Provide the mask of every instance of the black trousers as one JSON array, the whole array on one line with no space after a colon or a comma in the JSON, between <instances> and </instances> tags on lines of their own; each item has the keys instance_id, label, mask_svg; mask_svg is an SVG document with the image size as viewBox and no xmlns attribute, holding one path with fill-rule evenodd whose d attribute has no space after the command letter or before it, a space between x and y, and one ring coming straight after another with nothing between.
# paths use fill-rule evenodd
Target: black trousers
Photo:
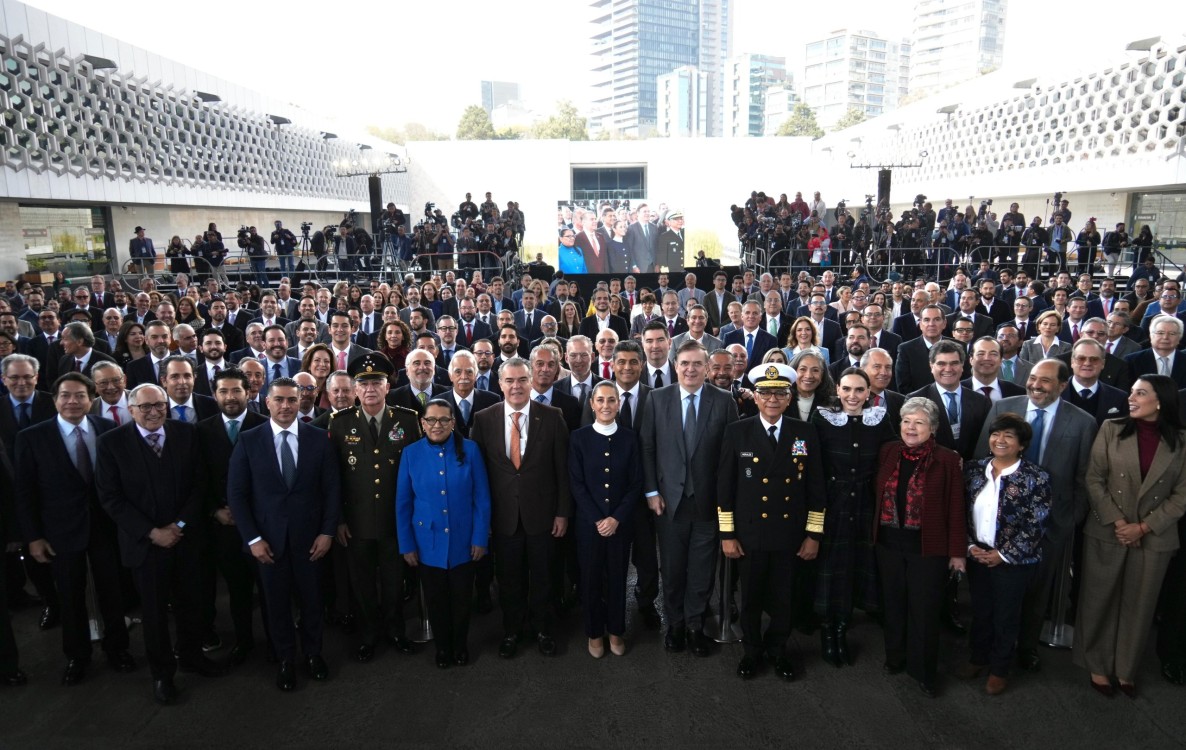
<instances>
[{"instance_id":1,"label":"black trousers","mask_svg":"<svg viewBox=\"0 0 1186 750\"><path fill-rule=\"evenodd\" d=\"M11 675L19 669L19 656L14 634L11 625L11 617L8 607L8 586L6 572L8 555L0 554L0 676Z\"/></svg>"},{"instance_id":2,"label":"black trousers","mask_svg":"<svg viewBox=\"0 0 1186 750\"><path fill-rule=\"evenodd\" d=\"M1033 651L1037 650L1040 633L1045 620L1055 582L1064 564L1064 557L1069 540L1056 542L1045 536L1041 542L1042 558L1029 582L1024 599L1018 641L1018 651Z\"/></svg>"},{"instance_id":3,"label":"black trousers","mask_svg":"<svg viewBox=\"0 0 1186 750\"><path fill-rule=\"evenodd\" d=\"M795 550L775 551L759 551L743 545L746 553L738 560L741 606L739 621L743 632L743 645L746 656L759 657L765 651L783 655L792 627L792 594L799 561ZM763 611L770 612L770 622L763 636L761 625ZM729 617L725 611L720 617Z\"/></svg>"},{"instance_id":4,"label":"black trousers","mask_svg":"<svg viewBox=\"0 0 1186 750\"><path fill-rule=\"evenodd\" d=\"M471 561L449 569L439 568L422 564L418 568L437 651L453 655L459 652L468 650L467 644L471 612L471 594L474 585L475 565Z\"/></svg>"},{"instance_id":5,"label":"black trousers","mask_svg":"<svg viewBox=\"0 0 1186 750\"><path fill-rule=\"evenodd\" d=\"M480 560L473 563L475 567L475 593L479 599L490 596L490 587L495 579L495 555L492 547L488 554Z\"/></svg>"},{"instance_id":6,"label":"black trousers","mask_svg":"<svg viewBox=\"0 0 1186 750\"><path fill-rule=\"evenodd\" d=\"M322 601L327 610L339 616L351 614L353 602L350 589L349 554L336 540L331 545L330 551L323 560L324 564L319 566L319 579L322 592Z\"/></svg>"},{"instance_id":7,"label":"black trousers","mask_svg":"<svg viewBox=\"0 0 1186 750\"><path fill-rule=\"evenodd\" d=\"M129 646L129 637L124 615L117 532L109 517L92 514L90 539L87 550L68 553L60 552L50 562L60 599L63 651L68 659L90 660L92 652L86 597L89 560L98 608L104 624L103 650L108 653L126 651Z\"/></svg>"},{"instance_id":8,"label":"black trousers","mask_svg":"<svg viewBox=\"0 0 1186 750\"><path fill-rule=\"evenodd\" d=\"M247 645L254 644L253 626L254 590L258 583L255 561L244 549L242 538L236 526L225 526L213 520L208 530L208 552L204 560L205 575L204 610L206 614L206 631L213 632L216 615L217 574L221 574L226 584L232 621L237 643ZM265 632L268 628L265 609L264 616Z\"/></svg>"},{"instance_id":9,"label":"black trousers","mask_svg":"<svg viewBox=\"0 0 1186 750\"><path fill-rule=\"evenodd\" d=\"M642 502L637 507L634 514L634 536L631 551L632 561L637 573L636 596L639 608L655 608L659 585L659 563L655 524L656 516L646 503Z\"/></svg>"},{"instance_id":10,"label":"black trousers","mask_svg":"<svg viewBox=\"0 0 1186 750\"><path fill-rule=\"evenodd\" d=\"M1023 601L1031 579L1036 573L1037 564L1018 565L1003 564L990 568L969 558L967 566L972 608L972 620L970 633L971 663L988 666L990 674L1006 678L1015 653L1015 646L1020 628Z\"/></svg>"},{"instance_id":11,"label":"black trousers","mask_svg":"<svg viewBox=\"0 0 1186 750\"><path fill-rule=\"evenodd\" d=\"M661 554L665 609L669 625L676 628L685 627L698 631L702 630L704 613L707 607L713 579L718 551L717 531L719 526L716 520L707 521L677 520L666 513L655 518ZM691 498L684 498L681 503L691 502Z\"/></svg>"},{"instance_id":12,"label":"black trousers","mask_svg":"<svg viewBox=\"0 0 1186 750\"><path fill-rule=\"evenodd\" d=\"M937 675L940 622L940 607L947 575L948 557L925 557L919 554L901 551L880 542L876 547L876 552L884 599L886 662L895 665L905 663L909 674L915 679L933 684Z\"/></svg>"},{"instance_id":13,"label":"black trousers","mask_svg":"<svg viewBox=\"0 0 1186 750\"><path fill-rule=\"evenodd\" d=\"M160 679L172 676L176 671L176 661L169 630L168 605L172 602L177 628L177 654L183 659L195 659L201 656L201 642L204 634L201 604L201 587L195 583L200 581L201 572L200 557L201 536L184 538L173 547L168 549L151 545L144 561L132 571L141 599L141 613L146 653L153 678Z\"/></svg>"},{"instance_id":14,"label":"black trousers","mask_svg":"<svg viewBox=\"0 0 1186 750\"><path fill-rule=\"evenodd\" d=\"M402 589L404 570L404 561L398 550L398 539L360 539L356 537L349 540L346 550L351 580L351 587L359 620L359 635L361 644L373 645L379 635L404 637L406 631L403 609Z\"/></svg>"},{"instance_id":15,"label":"black trousers","mask_svg":"<svg viewBox=\"0 0 1186 750\"><path fill-rule=\"evenodd\" d=\"M31 555L27 554L22 555L16 552L6 553L0 551L0 555L7 557L6 574L6 579L10 592L23 589L26 581L33 583L34 589L45 607L56 608L60 605L50 565L37 562Z\"/></svg>"},{"instance_id":16,"label":"black trousers","mask_svg":"<svg viewBox=\"0 0 1186 750\"><path fill-rule=\"evenodd\" d=\"M1186 550L1179 549L1171 560L1162 584L1160 596L1160 607L1161 619L1157 626L1157 638L1156 649L1159 660L1176 662L1180 665L1186 665ZM1186 532L1186 515L1178 523L1180 539Z\"/></svg>"},{"instance_id":17,"label":"black trousers","mask_svg":"<svg viewBox=\"0 0 1186 750\"><path fill-rule=\"evenodd\" d=\"M504 636L518 635L525 628L530 627L531 631L549 636L553 635L554 618L552 580L552 567L555 551L554 538L548 533L529 535L520 529L515 535L496 535L494 539L496 576L498 581L500 605L503 611Z\"/></svg>"},{"instance_id":18,"label":"black trousers","mask_svg":"<svg viewBox=\"0 0 1186 750\"><path fill-rule=\"evenodd\" d=\"M626 600L627 576L632 539L631 529L621 529L606 538L599 534L595 525L583 519L574 519L575 544L580 567L580 586L583 617L586 636L590 638L600 638L608 631L611 635L623 636L626 629Z\"/></svg>"},{"instance_id":19,"label":"black trousers","mask_svg":"<svg viewBox=\"0 0 1186 750\"><path fill-rule=\"evenodd\" d=\"M295 593L299 601L301 649L305 658L321 655L324 620L320 575L324 559L310 562L307 547L290 545L283 555L275 556L273 564L258 564L267 604L267 616L273 645L277 658L284 661L294 661L296 654L296 631L292 615L292 599Z\"/></svg>"}]
</instances>

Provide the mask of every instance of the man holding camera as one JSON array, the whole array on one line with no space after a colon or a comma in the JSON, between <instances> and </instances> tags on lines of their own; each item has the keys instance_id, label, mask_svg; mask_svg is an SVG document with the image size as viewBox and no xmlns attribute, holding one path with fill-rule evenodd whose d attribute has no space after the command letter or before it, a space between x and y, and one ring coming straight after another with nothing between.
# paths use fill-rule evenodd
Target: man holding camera
<instances>
[{"instance_id":1,"label":"man holding camera","mask_svg":"<svg viewBox=\"0 0 1186 750\"><path fill-rule=\"evenodd\" d=\"M276 253L281 274L290 273L295 273L295 265L293 257L297 243L295 235L289 230L283 227L280 220L274 222L275 229L271 236L270 241ZM261 287L266 286L261 283Z\"/></svg>"},{"instance_id":2,"label":"man holding camera","mask_svg":"<svg viewBox=\"0 0 1186 750\"><path fill-rule=\"evenodd\" d=\"M256 227L251 226L239 229L237 245L247 251L252 269L256 277L256 282L262 289L267 287L266 263L268 254L263 238L257 232Z\"/></svg>"}]
</instances>

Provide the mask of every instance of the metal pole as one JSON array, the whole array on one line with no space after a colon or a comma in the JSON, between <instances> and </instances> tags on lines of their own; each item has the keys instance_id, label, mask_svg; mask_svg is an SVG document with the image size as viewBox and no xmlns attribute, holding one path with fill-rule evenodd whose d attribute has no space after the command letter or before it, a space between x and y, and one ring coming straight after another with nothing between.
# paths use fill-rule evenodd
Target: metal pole
<instances>
[{"instance_id":1,"label":"metal pole","mask_svg":"<svg viewBox=\"0 0 1186 750\"><path fill-rule=\"evenodd\" d=\"M420 612L420 622L414 626L409 634L409 639L418 644L426 643L434 639L432 627L428 615L426 601L423 588L423 583L418 581L418 600Z\"/></svg>"},{"instance_id":2,"label":"metal pole","mask_svg":"<svg viewBox=\"0 0 1186 750\"><path fill-rule=\"evenodd\" d=\"M1039 638L1048 647L1066 649L1071 648L1074 640L1074 626L1067 623L1067 616L1069 609L1069 596L1071 581L1071 570L1073 555L1073 541L1068 541L1057 575L1054 591L1054 606L1051 619L1045 622Z\"/></svg>"},{"instance_id":3,"label":"metal pole","mask_svg":"<svg viewBox=\"0 0 1186 750\"><path fill-rule=\"evenodd\" d=\"M731 616L733 600L732 577L734 561L722 554L721 575L718 581L717 591L718 595L714 614L705 621L704 628L705 634L715 642L723 644L739 643L741 639L740 630L731 622Z\"/></svg>"}]
</instances>

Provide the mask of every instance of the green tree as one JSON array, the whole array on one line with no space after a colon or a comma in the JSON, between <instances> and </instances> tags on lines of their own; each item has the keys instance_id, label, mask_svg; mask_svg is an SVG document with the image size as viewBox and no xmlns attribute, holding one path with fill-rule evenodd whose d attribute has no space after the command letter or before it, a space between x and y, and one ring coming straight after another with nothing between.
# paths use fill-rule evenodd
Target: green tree
<instances>
[{"instance_id":1,"label":"green tree","mask_svg":"<svg viewBox=\"0 0 1186 750\"><path fill-rule=\"evenodd\" d=\"M408 141L422 141L449 140L449 135L436 132L421 123L411 122L401 127L383 127L372 125L366 127L368 133L384 140L404 146Z\"/></svg>"},{"instance_id":2,"label":"green tree","mask_svg":"<svg viewBox=\"0 0 1186 750\"><path fill-rule=\"evenodd\" d=\"M570 101L565 100L557 103L557 112L546 120L538 124L534 129L533 134L536 139L564 139L574 141L585 141L589 140L586 118L580 116L578 110Z\"/></svg>"},{"instance_id":3,"label":"green tree","mask_svg":"<svg viewBox=\"0 0 1186 750\"><path fill-rule=\"evenodd\" d=\"M456 140L493 140L496 136L489 115L483 107L476 105L470 105L464 111L460 119L456 133Z\"/></svg>"},{"instance_id":4,"label":"green tree","mask_svg":"<svg viewBox=\"0 0 1186 750\"><path fill-rule=\"evenodd\" d=\"M507 127L497 130L494 137L497 140L520 140L528 138L530 134L527 128L521 125L512 125Z\"/></svg>"},{"instance_id":5,"label":"green tree","mask_svg":"<svg viewBox=\"0 0 1186 750\"><path fill-rule=\"evenodd\" d=\"M867 117L864 110L856 107L850 107L846 112L836 123L831 130L835 131L839 131L866 121Z\"/></svg>"},{"instance_id":6,"label":"green tree","mask_svg":"<svg viewBox=\"0 0 1186 750\"><path fill-rule=\"evenodd\" d=\"M795 107L790 116L780 126L776 134L780 136L805 136L816 138L824 135L824 131L819 127L813 109L804 102L799 102Z\"/></svg>"}]
</instances>

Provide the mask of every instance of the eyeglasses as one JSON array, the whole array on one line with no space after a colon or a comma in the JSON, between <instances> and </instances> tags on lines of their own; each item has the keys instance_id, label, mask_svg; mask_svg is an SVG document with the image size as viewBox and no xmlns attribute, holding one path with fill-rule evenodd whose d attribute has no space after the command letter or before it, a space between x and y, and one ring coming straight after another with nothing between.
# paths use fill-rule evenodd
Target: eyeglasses
<instances>
[{"instance_id":1,"label":"eyeglasses","mask_svg":"<svg viewBox=\"0 0 1186 750\"><path fill-rule=\"evenodd\" d=\"M424 423L430 427L441 426L445 426L454 421L452 417L425 417L423 419Z\"/></svg>"},{"instance_id":2,"label":"eyeglasses","mask_svg":"<svg viewBox=\"0 0 1186 750\"><path fill-rule=\"evenodd\" d=\"M133 405L129 408L137 408L141 413L146 414L153 412L153 411L166 412L168 407L167 402L158 402L154 403L140 404Z\"/></svg>"},{"instance_id":3,"label":"eyeglasses","mask_svg":"<svg viewBox=\"0 0 1186 750\"><path fill-rule=\"evenodd\" d=\"M316 390L316 385L298 385L297 387L299 391L306 392L312 392Z\"/></svg>"},{"instance_id":4,"label":"eyeglasses","mask_svg":"<svg viewBox=\"0 0 1186 750\"><path fill-rule=\"evenodd\" d=\"M454 331L458 330L458 326L439 326L438 324L437 329L439 331Z\"/></svg>"},{"instance_id":5,"label":"eyeglasses","mask_svg":"<svg viewBox=\"0 0 1186 750\"><path fill-rule=\"evenodd\" d=\"M116 386L123 386L124 382L122 378L118 378L114 379L110 379L101 381L94 381L97 388L103 389Z\"/></svg>"},{"instance_id":6,"label":"eyeglasses","mask_svg":"<svg viewBox=\"0 0 1186 750\"><path fill-rule=\"evenodd\" d=\"M769 399L781 399L790 397L790 390L783 390L771 391L758 389L755 393L757 396Z\"/></svg>"}]
</instances>

